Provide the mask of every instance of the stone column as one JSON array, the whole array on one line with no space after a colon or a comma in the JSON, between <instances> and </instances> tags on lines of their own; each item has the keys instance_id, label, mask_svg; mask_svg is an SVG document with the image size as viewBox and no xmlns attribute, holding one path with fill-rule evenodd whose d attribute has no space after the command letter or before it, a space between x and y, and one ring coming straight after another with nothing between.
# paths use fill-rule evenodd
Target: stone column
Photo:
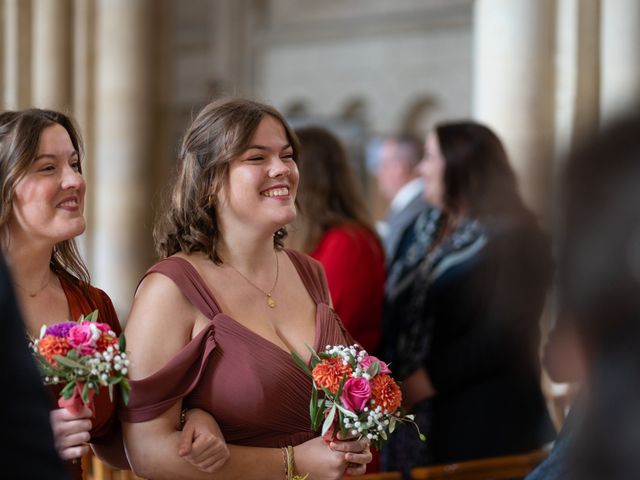
<instances>
[{"instance_id":1,"label":"stone column","mask_svg":"<svg viewBox=\"0 0 640 480\"><path fill-rule=\"evenodd\" d=\"M31 64L30 60L31 44L31 2L18 0L4 0L3 23L2 35L3 39L2 43L4 54L2 59L3 63L3 85L2 108L7 109L14 109L25 108L30 104L31 94Z\"/></svg>"},{"instance_id":2,"label":"stone column","mask_svg":"<svg viewBox=\"0 0 640 480\"><path fill-rule=\"evenodd\" d=\"M94 74L95 64L94 60L95 48L95 0L73 0L72 29L73 33L72 60L72 81L73 87L71 99L73 113L81 131L85 147L85 154L83 164L83 175L88 186L85 198L85 217L87 225L86 231L78 240L78 245L90 271L93 272L92 236L94 220L93 210L95 187L93 172L95 158L94 153Z\"/></svg>"},{"instance_id":3,"label":"stone column","mask_svg":"<svg viewBox=\"0 0 640 480\"><path fill-rule=\"evenodd\" d=\"M561 167L568 154L585 138L597 132L599 120L600 60L599 50L600 40L600 1L558 0L558 9L556 66L555 147L556 167Z\"/></svg>"},{"instance_id":4,"label":"stone column","mask_svg":"<svg viewBox=\"0 0 640 480\"><path fill-rule=\"evenodd\" d=\"M33 74L32 93L33 106L44 108L50 108L63 111L69 111L71 106L70 98L71 86L70 82L71 40L71 12L69 0L33 0L33 31L32 70Z\"/></svg>"},{"instance_id":5,"label":"stone column","mask_svg":"<svg viewBox=\"0 0 640 480\"><path fill-rule=\"evenodd\" d=\"M477 0L474 7L473 60L473 117L493 128L506 145L511 161L517 173L525 200L540 214L546 214L549 202L552 158L554 90L553 72L554 60L555 0Z\"/></svg>"},{"instance_id":6,"label":"stone column","mask_svg":"<svg viewBox=\"0 0 640 480\"><path fill-rule=\"evenodd\" d=\"M602 1L601 70L601 121L605 122L627 108L633 103L640 105L640 54L638 50L640 46L640 2L636 0L608 0Z\"/></svg>"},{"instance_id":7,"label":"stone column","mask_svg":"<svg viewBox=\"0 0 640 480\"><path fill-rule=\"evenodd\" d=\"M154 55L152 37L154 2L147 0L98 0L96 6L96 35L95 165L94 169L95 229L93 233L93 263L94 283L108 291L123 321L130 306L137 283L153 257L153 247L149 228L151 223L149 181L154 140L153 135Z\"/></svg>"}]
</instances>

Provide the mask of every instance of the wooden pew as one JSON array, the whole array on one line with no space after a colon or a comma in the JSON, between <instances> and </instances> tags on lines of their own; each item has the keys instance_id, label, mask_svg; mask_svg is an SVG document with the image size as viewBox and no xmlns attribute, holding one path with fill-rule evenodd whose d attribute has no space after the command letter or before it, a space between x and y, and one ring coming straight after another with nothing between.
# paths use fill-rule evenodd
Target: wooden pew
<instances>
[{"instance_id":1,"label":"wooden pew","mask_svg":"<svg viewBox=\"0 0 640 480\"><path fill-rule=\"evenodd\" d=\"M346 476L345 480L349 479L370 480L402 480L402 476L401 472L380 472L378 473L369 473L358 477L354 477Z\"/></svg>"},{"instance_id":2,"label":"wooden pew","mask_svg":"<svg viewBox=\"0 0 640 480\"><path fill-rule=\"evenodd\" d=\"M412 480L430 480L437 479L460 480L491 480L523 478L548 456L548 449L544 448L523 454L503 456L448 464L414 468L411 473Z\"/></svg>"}]
</instances>

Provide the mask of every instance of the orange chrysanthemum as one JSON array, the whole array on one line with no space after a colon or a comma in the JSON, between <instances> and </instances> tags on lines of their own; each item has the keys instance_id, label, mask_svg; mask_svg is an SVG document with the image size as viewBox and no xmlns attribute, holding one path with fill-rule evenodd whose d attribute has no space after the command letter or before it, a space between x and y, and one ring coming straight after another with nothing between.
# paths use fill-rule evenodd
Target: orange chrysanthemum
<instances>
[{"instance_id":1,"label":"orange chrysanthemum","mask_svg":"<svg viewBox=\"0 0 640 480\"><path fill-rule=\"evenodd\" d=\"M389 376L385 374L378 374L371 380L372 398L375 402L374 406L380 406L385 413L391 413L398 409L402 402L402 394L400 389L396 382Z\"/></svg>"},{"instance_id":2,"label":"orange chrysanthemum","mask_svg":"<svg viewBox=\"0 0 640 480\"><path fill-rule=\"evenodd\" d=\"M52 365L56 365L55 359L54 361L52 356L57 355L66 356L70 348L70 347L66 339L51 335L47 335L38 342L38 349L41 355Z\"/></svg>"},{"instance_id":3,"label":"orange chrysanthemum","mask_svg":"<svg viewBox=\"0 0 640 480\"><path fill-rule=\"evenodd\" d=\"M345 375L350 376L353 370L349 364L345 365L341 358L330 358L324 360L315 366L312 372L313 379L317 385L325 388L333 393L337 393L342 379Z\"/></svg>"}]
</instances>

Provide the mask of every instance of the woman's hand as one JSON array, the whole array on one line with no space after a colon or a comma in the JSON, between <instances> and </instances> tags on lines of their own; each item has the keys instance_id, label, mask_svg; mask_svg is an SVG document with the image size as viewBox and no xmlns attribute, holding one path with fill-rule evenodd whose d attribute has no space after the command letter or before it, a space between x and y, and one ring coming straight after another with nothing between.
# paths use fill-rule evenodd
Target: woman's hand
<instances>
[{"instance_id":1,"label":"woman's hand","mask_svg":"<svg viewBox=\"0 0 640 480\"><path fill-rule=\"evenodd\" d=\"M213 473L221 467L228 459L230 454L223 436L215 419L208 412L198 409L189 409L186 413L186 421L183 428L179 446L178 453L182 458L193 465L200 470L207 473Z\"/></svg>"},{"instance_id":2,"label":"woman's hand","mask_svg":"<svg viewBox=\"0 0 640 480\"><path fill-rule=\"evenodd\" d=\"M62 408L51 411L50 415L50 419L54 436L54 440L56 448L60 456L64 460L70 460L78 458L89 452L90 431L92 427L92 423L91 419L93 414L91 410L85 406L81 412L77 414L71 414L67 409Z\"/></svg>"},{"instance_id":3,"label":"woman's hand","mask_svg":"<svg viewBox=\"0 0 640 480\"><path fill-rule=\"evenodd\" d=\"M335 440L329 443L329 447L334 451L344 453L345 460L348 462L345 473L352 476L358 476L366 473L366 465L372 461L372 454L370 450L369 442L366 440L353 440Z\"/></svg>"},{"instance_id":4,"label":"woman's hand","mask_svg":"<svg viewBox=\"0 0 640 480\"><path fill-rule=\"evenodd\" d=\"M294 447L295 473L303 476L307 474L314 480L341 480L345 473L352 475L360 475L366 472L366 464L370 462L372 458L368 443L364 440L337 440L327 444L320 436Z\"/></svg>"}]
</instances>

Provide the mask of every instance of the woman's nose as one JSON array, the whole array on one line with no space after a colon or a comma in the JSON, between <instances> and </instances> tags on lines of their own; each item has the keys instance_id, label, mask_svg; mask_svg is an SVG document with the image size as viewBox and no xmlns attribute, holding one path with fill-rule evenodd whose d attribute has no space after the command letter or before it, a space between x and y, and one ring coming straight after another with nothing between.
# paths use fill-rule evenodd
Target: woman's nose
<instances>
[{"instance_id":1,"label":"woman's nose","mask_svg":"<svg viewBox=\"0 0 640 480\"><path fill-rule=\"evenodd\" d=\"M269 172L269 176L274 178L276 177L289 175L290 171L290 166L279 157L277 157L272 160Z\"/></svg>"},{"instance_id":2,"label":"woman's nose","mask_svg":"<svg viewBox=\"0 0 640 480\"><path fill-rule=\"evenodd\" d=\"M78 189L84 186L84 179L80 172L70 165L64 168L62 179L62 186L64 189L73 188Z\"/></svg>"}]
</instances>

